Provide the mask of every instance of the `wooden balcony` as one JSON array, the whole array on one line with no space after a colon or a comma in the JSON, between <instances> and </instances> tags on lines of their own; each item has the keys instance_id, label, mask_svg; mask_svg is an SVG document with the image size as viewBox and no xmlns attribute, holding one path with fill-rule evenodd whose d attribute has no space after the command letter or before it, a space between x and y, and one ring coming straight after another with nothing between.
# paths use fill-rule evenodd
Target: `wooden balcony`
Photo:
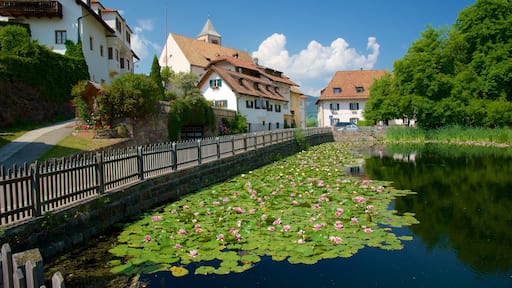
<instances>
[{"instance_id":1,"label":"wooden balcony","mask_svg":"<svg viewBox=\"0 0 512 288\"><path fill-rule=\"evenodd\" d=\"M24 0L12 1L0 0L0 16L13 17L39 17L37 18L46 17L56 17L63 18L62 9L62 4L57 1L29 1Z\"/></svg>"}]
</instances>

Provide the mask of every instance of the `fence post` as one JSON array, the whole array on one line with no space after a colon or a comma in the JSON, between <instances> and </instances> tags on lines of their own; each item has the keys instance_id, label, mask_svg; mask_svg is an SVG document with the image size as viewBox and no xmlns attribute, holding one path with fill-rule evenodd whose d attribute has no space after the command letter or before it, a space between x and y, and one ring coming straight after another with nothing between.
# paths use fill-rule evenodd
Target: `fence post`
<instances>
[{"instance_id":1,"label":"fence post","mask_svg":"<svg viewBox=\"0 0 512 288\"><path fill-rule=\"evenodd\" d=\"M235 147L234 140L234 136L231 136L231 141L232 155L235 155Z\"/></svg>"},{"instance_id":2,"label":"fence post","mask_svg":"<svg viewBox=\"0 0 512 288\"><path fill-rule=\"evenodd\" d=\"M31 179L31 189L33 205L34 213L34 217L42 216L41 215L42 211L41 206L40 188L39 181L39 163L37 160L35 163L31 165L30 169Z\"/></svg>"},{"instance_id":3,"label":"fence post","mask_svg":"<svg viewBox=\"0 0 512 288\"><path fill-rule=\"evenodd\" d=\"M245 133L244 140L243 138L244 147L244 151L247 151L248 149L247 145L247 141L248 133Z\"/></svg>"},{"instance_id":4,"label":"fence post","mask_svg":"<svg viewBox=\"0 0 512 288\"><path fill-rule=\"evenodd\" d=\"M28 260L25 264L25 270L26 276L27 288L38 288L44 283L40 283L38 277L36 267L37 267L35 263L31 260Z\"/></svg>"},{"instance_id":5,"label":"fence post","mask_svg":"<svg viewBox=\"0 0 512 288\"><path fill-rule=\"evenodd\" d=\"M138 168L139 180L142 181L144 180L144 166L142 146L138 146L137 149L137 160Z\"/></svg>"},{"instance_id":6,"label":"fence post","mask_svg":"<svg viewBox=\"0 0 512 288\"><path fill-rule=\"evenodd\" d=\"M13 287L16 288L27 288L26 285L26 280L22 270L20 269L16 269L13 275Z\"/></svg>"},{"instance_id":7,"label":"fence post","mask_svg":"<svg viewBox=\"0 0 512 288\"><path fill-rule=\"evenodd\" d=\"M220 159L221 158L220 149L220 138L218 137L216 137L216 147L217 159Z\"/></svg>"},{"instance_id":8,"label":"fence post","mask_svg":"<svg viewBox=\"0 0 512 288\"><path fill-rule=\"evenodd\" d=\"M52 287L55 288L64 288L64 279L60 271L54 273L51 279Z\"/></svg>"},{"instance_id":9,"label":"fence post","mask_svg":"<svg viewBox=\"0 0 512 288\"><path fill-rule=\"evenodd\" d=\"M178 161L177 160L177 154L176 143L174 142L173 141L171 145L172 161L172 170L175 171L177 170Z\"/></svg>"},{"instance_id":10,"label":"fence post","mask_svg":"<svg viewBox=\"0 0 512 288\"><path fill-rule=\"evenodd\" d=\"M103 153L101 152L97 152L96 155L96 173L98 184L98 192L99 194L103 194L105 191L104 179L103 162Z\"/></svg>"},{"instance_id":11,"label":"fence post","mask_svg":"<svg viewBox=\"0 0 512 288\"><path fill-rule=\"evenodd\" d=\"M197 140L197 147L198 163L199 165L202 164L202 160L201 145L201 140L199 140L201 139Z\"/></svg>"},{"instance_id":12,"label":"fence post","mask_svg":"<svg viewBox=\"0 0 512 288\"><path fill-rule=\"evenodd\" d=\"M13 276L12 257L12 253L9 244L6 243L2 245L1 250L2 263L3 287L6 288L13 288Z\"/></svg>"}]
</instances>

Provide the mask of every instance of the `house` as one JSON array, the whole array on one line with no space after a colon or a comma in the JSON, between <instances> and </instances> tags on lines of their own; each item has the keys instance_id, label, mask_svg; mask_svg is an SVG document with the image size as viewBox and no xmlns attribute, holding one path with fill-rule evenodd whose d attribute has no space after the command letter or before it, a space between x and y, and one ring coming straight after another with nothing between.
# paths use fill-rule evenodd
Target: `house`
<instances>
[{"instance_id":1,"label":"house","mask_svg":"<svg viewBox=\"0 0 512 288\"><path fill-rule=\"evenodd\" d=\"M291 119L284 119L289 123L291 127L306 128L306 107L305 100L308 98L301 91L298 87L294 86L290 86L290 113Z\"/></svg>"},{"instance_id":2,"label":"house","mask_svg":"<svg viewBox=\"0 0 512 288\"><path fill-rule=\"evenodd\" d=\"M291 87L296 86L296 84L280 72L269 68L257 65L253 62L247 62L239 58L231 56L221 56L211 62L197 86L206 99L212 101L214 107L218 107L235 111L245 116L249 125L249 132L268 130L280 129L284 128L284 119L291 116L289 107Z\"/></svg>"},{"instance_id":3,"label":"house","mask_svg":"<svg viewBox=\"0 0 512 288\"><path fill-rule=\"evenodd\" d=\"M333 126L337 122L351 122L356 123L360 120L364 120L363 112L370 93L370 87L376 79L381 77L388 72L385 70L354 70L352 71L337 71L329 83L327 87L322 90L319 98L316 103L318 111L318 127L324 127Z\"/></svg>"},{"instance_id":4,"label":"house","mask_svg":"<svg viewBox=\"0 0 512 288\"><path fill-rule=\"evenodd\" d=\"M209 65L211 61L223 55L227 55L239 58L247 62L253 62L252 58L247 52L229 47L222 46L222 37L215 29L210 19L208 19L200 33L196 38L192 38L172 33L169 34L167 38L161 54L159 58L159 65L162 67L168 67L175 72L180 72L193 73L197 75L199 79L206 73L205 68Z\"/></svg>"},{"instance_id":5,"label":"house","mask_svg":"<svg viewBox=\"0 0 512 288\"><path fill-rule=\"evenodd\" d=\"M41 44L46 46L58 53L64 54L66 49L65 44L66 40L70 40L75 43L82 42L82 48L89 70L90 80L102 83L109 83L121 74L134 71L134 61L139 60L137 56L131 49L131 39L132 31L124 19L117 10L106 8L97 0L66 0L56 1L42 0L38 1L32 0L24 1L0 1L0 20L11 22L28 24L32 39L36 40Z\"/></svg>"}]
</instances>

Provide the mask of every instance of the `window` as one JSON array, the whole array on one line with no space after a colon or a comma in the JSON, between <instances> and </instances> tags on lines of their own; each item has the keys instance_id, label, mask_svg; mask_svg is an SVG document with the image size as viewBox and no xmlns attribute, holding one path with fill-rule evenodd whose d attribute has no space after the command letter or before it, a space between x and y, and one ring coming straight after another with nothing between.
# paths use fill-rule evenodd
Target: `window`
<instances>
[{"instance_id":1,"label":"window","mask_svg":"<svg viewBox=\"0 0 512 288\"><path fill-rule=\"evenodd\" d=\"M115 49L115 58L118 63L119 61L119 53L118 49Z\"/></svg>"},{"instance_id":2,"label":"window","mask_svg":"<svg viewBox=\"0 0 512 288\"><path fill-rule=\"evenodd\" d=\"M104 57L104 49L103 45L100 45L100 56L103 57Z\"/></svg>"},{"instance_id":3,"label":"window","mask_svg":"<svg viewBox=\"0 0 512 288\"><path fill-rule=\"evenodd\" d=\"M330 110L335 111L341 110L340 109L340 104L338 103L331 103L330 106Z\"/></svg>"},{"instance_id":4,"label":"window","mask_svg":"<svg viewBox=\"0 0 512 288\"><path fill-rule=\"evenodd\" d=\"M65 30L56 30L55 33L55 43L58 44L65 44L65 42L67 39L67 34Z\"/></svg>"},{"instance_id":5,"label":"window","mask_svg":"<svg viewBox=\"0 0 512 288\"><path fill-rule=\"evenodd\" d=\"M275 112L281 112L281 105L275 104Z\"/></svg>"},{"instance_id":6,"label":"window","mask_svg":"<svg viewBox=\"0 0 512 288\"><path fill-rule=\"evenodd\" d=\"M211 79L209 82L210 87L214 89L217 88L221 87L222 85L222 79Z\"/></svg>"},{"instance_id":7,"label":"window","mask_svg":"<svg viewBox=\"0 0 512 288\"><path fill-rule=\"evenodd\" d=\"M116 23L115 21L116 29L118 32L121 32L121 20L120 22L118 18L116 18Z\"/></svg>"},{"instance_id":8,"label":"window","mask_svg":"<svg viewBox=\"0 0 512 288\"><path fill-rule=\"evenodd\" d=\"M112 47L108 47L108 59L111 60L113 59L113 49Z\"/></svg>"},{"instance_id":9,"label":"window","mask_svg":"<svg viewBox=\"0 0 512 288\"><path fill-rule=\"evenodd\" d=\"M89 38L89 43L90 49L92 52L93 48L93 38L91 35Z\"/></svg>"},{"instance_id":10,"label":"window","mask_svg":"<svg viewBox=\"0 0 512 288\"><path fill-rule=\"evenodd\" d=\"M265 107L263 107L264 103L263 100L257 99L259 100L255 100L255 109L261 109Z\"/></svg>"},{"instance_id":11,"label":"window","mask_svg":"<svg viewBox=\"0 0 512 288\"><path fill-rule=\"evenodd\" d=\"M253 108L254 106L254 102L250 100L246 100L246 108Z\"/></svg>"},{"instance_id":12,"label":"window","mask_svg":"<svg viewBox=\"0 0 512 288\"><path fill-rule=\"evenodd\" d=\"M278 122L276 122L276 129L279 129L280 123Z\"/></svg>"},{"instance_id":13,"label":"window","mask_svg":"<svg viewBox=\"0 0 512 288\"><path fill-rule=\"evenodd\" d=\"M131 43L131 36L129 32L127 31L126 30L125 36L127 43Z\"/></svg>"},{"instance_id":14,"label":"window","mask_svg":"<svg viewBox=\"0 0 512 288\"><path fill-rule=\"evenodd\" d=\"M130 64L129 60L126 60L127 71L128 70L130 70Z\"/></svg>"},{"instance_id":15,"label":"window","mask_svg":"<svg viewBox=\"0 0 512 288\"><path fill-rule=\"evenodd\" d=\"M350 103L349 105L349 109L352 110L359 110L359 103Z\"/></svg>"},{"instance_id":16,"label":"window","mask_svg":"<svg viewBox=\"0 0 512 288\"><path fill-rule=\"evenodd\" d=\"M124 64L124 58L120 58L120 68L123 69L124 69L125 65Z\"/></svg>"},{"instance_id":17,"label":"window","mask_svg":"<svg viewBox=\"0 0 512 288\"><path fill-rule=\"evenodd\" d=\"M360 118L350 118L350 122L356 124L357 124L357 123L359 119Z\"/></svg>"},{"instance_id":18,"label":"window","mask_svg":"<svg viewBox=\"0 0 512 288\"><path fill-rule=\"evenodd\" d=\"M356 88L356 92L359 93L360 93L364 92L364 88L361 86L357 86Z\"/></svg>"},{"instance_id":19,"label":"window","mask_svg":"<svg viewBox=\"0 0 512 288\"><path fill-rule=\"evenodd\" d=\"M223 108L227 108L227 100L213 100L212 106L214 107Z\"/></svg>"},{"instance_id":20,"label":"window","mask_svg":"<svg viewBox=\"0 0 512 288\"><path fill-rule=\"evenodd\" d=\"M333 94L337 94L341 93L342 89L341 91L341 88L337 87L334 87L333 90Z\"/></svg>"}]
</instances>

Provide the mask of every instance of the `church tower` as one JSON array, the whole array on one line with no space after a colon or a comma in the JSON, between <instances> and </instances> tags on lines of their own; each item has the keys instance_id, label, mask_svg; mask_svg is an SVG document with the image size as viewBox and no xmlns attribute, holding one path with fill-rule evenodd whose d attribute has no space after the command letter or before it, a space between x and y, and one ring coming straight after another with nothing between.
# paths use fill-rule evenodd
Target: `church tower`
<instances>
[{"instance_id":1,"label":"church tower","mask_svg":"<svg viewBox=\"0 0 512 288\"><path fill-rule=\"evenodd\" d=\"M208 18L202 30L198 36L197 39L202 41L214 44L221 45L221 35L217 33L210 19L211 18Z\"/></svg>"}]
</instances>

